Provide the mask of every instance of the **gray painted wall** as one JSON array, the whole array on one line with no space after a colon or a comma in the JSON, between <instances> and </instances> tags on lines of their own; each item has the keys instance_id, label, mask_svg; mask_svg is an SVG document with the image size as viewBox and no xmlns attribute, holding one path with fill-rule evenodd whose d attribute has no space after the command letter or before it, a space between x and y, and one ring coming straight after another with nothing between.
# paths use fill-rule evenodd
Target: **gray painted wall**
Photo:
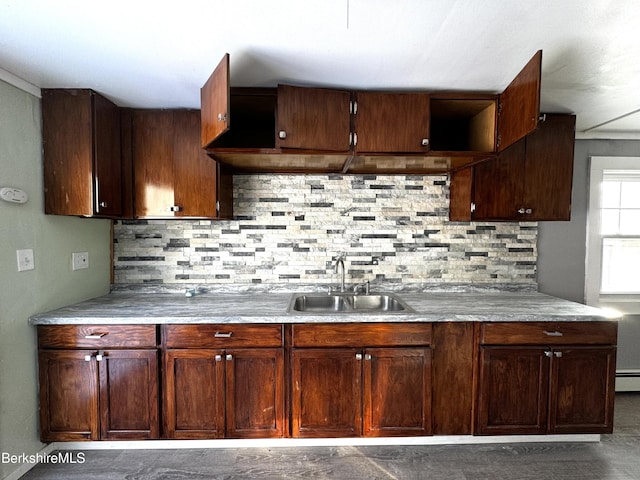
<instances>
[{"instance_id":1,"label":"gray painted wall","mask_svg":"<svg viewBox=\"0 0 640 480\"><path fill-rule=\"evenodd\" d=\"M40 105L39 99L12 86L0 81L0 186L11 186L24 189L30 198L28 203L21 205L0 201L0 336L0 452L17 455L37 453L44 446L38 440L37 358L35 328L28 325L29 315L108 293L110 277L110 222L105 220L84 219L44 215ZM35 270L17 272L16 249L32 248L34 252ZM75 251L89 251L91 268L75 272L71 271L71 254ZM0 478L17 475L26 465L0 462Z\"/></svg>"},{"instance_id":2,"label":"gray painted wall","mask_svg":"<svg viewBox=\"0 0 640 480\"><path fill-rule=\"evenodd\" d=\"M587 213L589 188L589 160L591 156L640 156L640 141L598 140L577 140L575 148L572 202L572 217L570 222L540 222L538 232L538 273L539 291L577 302L584 303ZM618 369L640 369L640 316L626 316L619 325Z\"/></svg>"}]
</instances>

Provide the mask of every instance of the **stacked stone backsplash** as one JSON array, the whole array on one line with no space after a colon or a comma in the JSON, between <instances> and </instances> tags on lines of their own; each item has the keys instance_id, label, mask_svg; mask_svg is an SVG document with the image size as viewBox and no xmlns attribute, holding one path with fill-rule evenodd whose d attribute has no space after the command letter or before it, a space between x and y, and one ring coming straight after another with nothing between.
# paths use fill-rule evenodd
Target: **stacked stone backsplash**
<instances>
[{"instance_id":1,"label":"stacked stone backsplash","mask_svg":"<svg viewBox=\"0 0 640 480\"><path fill-rule=\"evenodd\" d=\"M351 284L367 280L377 283L426 286L430 284L536 284L537 223L472 223L448 221L448 176L316 175L235 175L234 180L234 219L222 221L196 220L158 220L116 221L114 228L115 284L159 283L170 284L327 284L335 282L334 259L344 254L347 283Z\"/></svg>"}]
</instances>

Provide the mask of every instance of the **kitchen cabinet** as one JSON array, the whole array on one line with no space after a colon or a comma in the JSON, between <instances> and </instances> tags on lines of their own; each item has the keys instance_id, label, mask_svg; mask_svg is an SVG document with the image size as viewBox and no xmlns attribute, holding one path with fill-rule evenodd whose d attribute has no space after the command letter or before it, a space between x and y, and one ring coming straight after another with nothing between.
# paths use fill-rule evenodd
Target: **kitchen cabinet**
<instances>
[{"instance_id":1,"label":"kitchen cabinet","mask_svg":"<svg viewBox=\"0 0 640 480\"><path fill-rule=\"evenodd\" d=\"M270 89L231 88L229 84L229 55L225 56L201 90L202 110L202 144L211 156L239 171L269 172L409 173L442 173L481 161L506 148L536 128L539 114L541 51L537 53L502 94L427 92L376 92L290 86L283 85Z\"/></svg>"},{"instance_id":2,"label":"kitchen cabinet","mask_svg":"<svg viewBox=\"0 0 640 480\"><path fill-rule=\"evenodd\" d=\"M348 153L352 146L351 133L351 116L352 104L351 95L349 91L279 85L277 92L277 134L276 147L285 148L334 151Z\"/></svg>"},{"instance_id":3,"label":"kitchen cabinet","mask_svg":"<svg viewBox=\"0 0 640 480\"><path fill-rule=\"evenodd\" d=\"M507 323L486 324L482 326L477 394L476 434L612 433L613 415L617 324L604 322L582 323L577 322L557 323L536 322L519 324Z\"/></svg>"},{"instance_id":4,"label":"kitchen cabinet","mask_svg":"<svg viewBox=\"0 0 640 480\"><path fill-rule=\"evenodd\" d=\"M123 214L121 151L120 146L120 115L118 107L100 94L88 89L42 89L42 120L45 209L46 214L117 218Z\"/></svg>"},{"instance_id":5,"label":"kitchen cabinet","mask_svg":"<svg viewBox=\"0 0 640 480\"><path fill-rule=\"evenodd\" d=\"M164 327L167 350L164 357L165 373L165 398L163 415L166 437L176 439L231 438L256 438L281 437L285 435L284 390L284 354L281 325L168 325Z\"/></svg>"},{"instance_id":6,"label":"kitchen cabinet","mask_svg":"<svg viewBox=\"0 0 640 480\"><path fill-rule=\"evenodd\" d=\"M575 131L575 115L547 114L537 130L498 154L496 158L451 174L451 194L450 217L451 221L493 220L502 221L538 221L570 219Z\"/></svg>"},{"instance_id":7,"label":"kitchen cabinet","mask_svg":"<svg viewBox=\"0 0 640 480\"><path fill-rule=\"evenodd\" d=\"M38 327L41 437L42 442L59 441L129 439L151 439L159 437L158 369L155 326L57 325Z\"/></svg>"},{"instance_id":8,"label":"kitchen cabinet","mask_svg":"<svg viewBox=\"0 0 640 480\"><path fill-rule=\"evenodd\" d=\"M315 324L311 325L294 325L292 336L292 436L297 437L329 437L429 435L431 431L431 352L428 346L431 338L431 324Z\"/></svg>"},{"instance_id":9,"label":"kitchen cabinet","mask_svg":"<svg viewBox=\"0 0 640 480\"><path fill-rule=\"evenodd\" d=\"M129 115L130 125L126 125L123 131L130 133L130 141L125 142L131 147L131 160L133 171L133 180L134 214L135 218L230 218L232 214L232 176L229 171L207 156L200 146L200 113L196 110L132 110Z\"/></svg>"}]
</instances>

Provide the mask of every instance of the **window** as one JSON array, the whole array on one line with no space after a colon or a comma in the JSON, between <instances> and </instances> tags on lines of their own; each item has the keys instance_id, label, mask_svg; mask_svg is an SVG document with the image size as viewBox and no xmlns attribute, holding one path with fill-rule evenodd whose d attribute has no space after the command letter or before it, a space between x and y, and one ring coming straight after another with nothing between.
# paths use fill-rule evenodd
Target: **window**
<instances>
[{"instance_id":1,"label":"window","mask_svg":"<svg viewBox=\"0 0 640 480\"><path fill-rule=\"evenodd\" d=\"M591 168L586 276L586 295L588 304L599 306L610 306L627 313L635 313L640 311L640 235L640 158L620 157L591 157Z\"/></svg>"}]
</instances>

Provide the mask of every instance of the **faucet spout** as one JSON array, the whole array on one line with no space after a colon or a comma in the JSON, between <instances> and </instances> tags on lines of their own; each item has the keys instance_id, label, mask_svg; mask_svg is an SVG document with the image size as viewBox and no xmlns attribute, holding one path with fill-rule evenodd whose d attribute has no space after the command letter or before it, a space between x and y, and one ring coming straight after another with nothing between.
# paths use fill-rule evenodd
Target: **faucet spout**
<instances>
[{"instance_id":1,"label":"faucet spout","mask_svg":"<svg viewBox=\"0 0 640 480\"><path fill-rule=\"evenodd\" d=\"M340 283L340 292L343 293L345 292L345 270L344 259L342 256L337 258L335 268L335 273L338 274L340 267L342 267Z\"/></svg>"}]
</instances>

